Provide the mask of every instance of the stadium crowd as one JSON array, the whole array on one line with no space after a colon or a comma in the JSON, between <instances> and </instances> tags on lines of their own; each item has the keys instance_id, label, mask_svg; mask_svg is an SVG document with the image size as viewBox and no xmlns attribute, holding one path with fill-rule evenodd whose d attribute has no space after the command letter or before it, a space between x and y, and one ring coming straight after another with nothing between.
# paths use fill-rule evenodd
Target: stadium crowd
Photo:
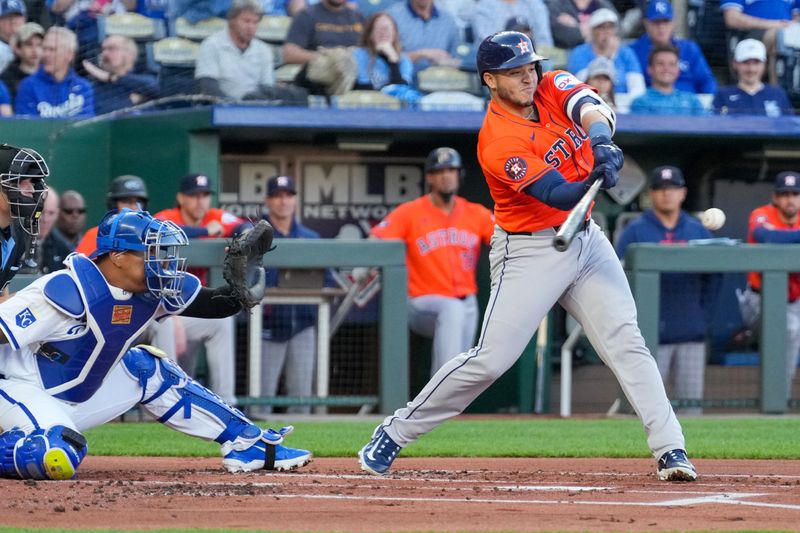
<instances>
[{"instance_id":1,"label":"stadium crowd","mask_svg":"<svg viewBox=\"0 0 800 533\"><path fill-rule=\"evenodd\" d=\"M675 6L668 0L67 0L0 0L0 116L34 116L56 118L84 118L130 108L145 102L178 95L203 95L209 101L248 101L265 105L336 106L344 94L367 92L362 105L376 105L369 94L382 93L379 102L397 102L396 108L437 108L423 105L431 92L451 90L441 109L482 108L486 97L475 72L474 55L477 44L490 33L512 29L530 34L538 52L549 58L547 68L563 68L592 83L620 113L675 115L752 114L774 117L792 113L792 97L800 94L800 87L793 87L800 49L800 3L777 0L721 0L717 9L696 9L697 2L680 2ZM716 40L700 43L688 37L698 35L699 17L717 32ZM724 40L727 53L707 58L705 53Z\"/></svg>"}]
</instances>

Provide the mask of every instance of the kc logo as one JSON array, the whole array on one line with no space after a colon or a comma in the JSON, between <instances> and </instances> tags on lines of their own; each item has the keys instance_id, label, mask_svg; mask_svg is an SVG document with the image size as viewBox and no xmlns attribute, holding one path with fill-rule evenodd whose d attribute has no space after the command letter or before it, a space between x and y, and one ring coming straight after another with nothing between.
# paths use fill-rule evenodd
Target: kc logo
<instances>
[{"instance_id":1,"label":"kc logo","mask_svg":"<svg viewBox=\"0 0 800 533\"><path fill-rule=\"evenodd\" d=\"M17 326L23 329L28 327L37 321L36 317L33 314L29 308L26 308L16 315L15 320Z\"/></svg>"}]
</instances>

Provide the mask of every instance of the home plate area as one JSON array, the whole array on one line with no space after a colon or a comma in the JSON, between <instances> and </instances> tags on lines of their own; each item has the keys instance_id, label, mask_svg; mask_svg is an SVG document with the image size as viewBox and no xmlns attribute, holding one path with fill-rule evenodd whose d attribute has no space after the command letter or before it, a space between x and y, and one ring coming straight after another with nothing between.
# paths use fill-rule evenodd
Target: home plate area
<instances>
[{"instance_id":1,"label":"home plate area","mask_svg":"<svg viewBox=\"0 0 800 533\"><path fill-rule=\"evenodd\" d=\"M378 478L361 472L355 458L316 459L308 466L290 474L263 472L233 475L222 472L218 459L89 457L81 468L78 479L64 482L0 481L0 525L27 526L46 527L106 528L110 529L205 528L295 531L540 531L571 530L614 531L735 530L795 530L800 522L800 464L796 461L696 460L701 479L693 483L666 483L656 480L653 461L645 459L400 458L389 475Z\"/></svg>"}]
</instances>

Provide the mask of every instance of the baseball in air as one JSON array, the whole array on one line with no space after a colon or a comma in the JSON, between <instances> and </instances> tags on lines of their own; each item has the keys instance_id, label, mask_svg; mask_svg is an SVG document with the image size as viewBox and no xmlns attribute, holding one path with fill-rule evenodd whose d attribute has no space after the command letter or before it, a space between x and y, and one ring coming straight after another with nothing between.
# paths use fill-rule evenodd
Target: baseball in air
<instances>
[{"instance_id":1,"label":"baseball in air","mask_svg":"<svg viewBox=\"0 0 800 533\"><path fill-rule=\"evenodd\" d=\"M702 213L701 220L703 226L712 231L718 230L724 225L726 218L725 212L718 208L709 208Z\"/></svg>"}]
</instances>

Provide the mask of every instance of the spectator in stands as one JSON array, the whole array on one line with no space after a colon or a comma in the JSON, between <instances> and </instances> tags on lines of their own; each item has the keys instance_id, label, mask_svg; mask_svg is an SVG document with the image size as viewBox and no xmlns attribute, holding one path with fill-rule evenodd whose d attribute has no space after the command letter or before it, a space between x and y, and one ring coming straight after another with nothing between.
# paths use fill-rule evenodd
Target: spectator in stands
<instances>
[{"instance_id":1,"label":"spectator in stands","mask_svg":"<svg viewBox=\"0 0 800 533\"><path fill-rule=\"evenodd\" d=\"M307 89L314 94L329 94L340 93L352 86L355 78L355 67L352 55L346 47L357 46L363 29L363 16L357 11L348 7L346 0L323 0L302 10L294 16L282 49L284 63L304 65L295 80L296 84ZM325 71L335 67L336 72L330 72L330 79L321 82L318 78L308 75L309 67L313 68L315 63L326 66ZM324 48L324 52L319 49Z\"/></svg>"},{"instance_id":2,"label":"spectator in stands","mask_svg":"<svg viewBox=\"0 0 800 533\"><path fill-rule=\"evenodd\" d=\"M475 42L474 32L471 24L476 6L476 0L437 0L437 8L443 10L452 16L455 21L459 31L460 41L467 43Z\"/></svg>"},{"instance_id":3,"label":"spectator in stands","mask_svg":"<svg viewBox=\"0 0 800 533\"><path fill-rule=\"evenodd\" d=\"M75 52L78 59L78 65L84 59L95 59L100 53L100 43L97 16L112 14L119 11L134 10L136 0L123 0L119 1L107 0L47 0L53 18L56 24L62 25L75 32L77 43Z\"/></svg>"},{"instance_id":4,"label":"spectator in stands","mask_svg":"<svg viewBox=\"0 0 800 533\"><path fill-rule=\"evenodd\" d=\"M460 41L457 24L450 14L437 8L433 0L400 0L386 10L396 22L400 36L402 46L413 62L416 73L433 65L457 66L462 62L457 56L457 49Z\"/></svg>"},{"instance_id":5,"label":"spectator in stands","mask_svg":"<svg viewBox=\"0 0 800 533\"><path fill-rule=\"evenodd\" d=\"M659 345L656 359L660 373L666 385L672 381L674 393L669 397L679 400L699 401L703 399L706 352L705 341L710 317L709 308L716 296L719 285L719 275L684 273L663 273L660 278ZM651 175L649 195L653 206L641 215L626 225L616 243L616 252L622 260L629 245L644 242L665 244L684 243L690 240L711 238L711 234L700 222L681 208L687 193L684 177L680 169L670 166L662 166L655 169ZM678 411L689 414L699 414L703 411L698 405Z\"/></svg>"},{"instance_id":6,"label":"spectator in stands","mask_svg":"<svg viewBox=\"0 0 800 533\"><path fill-rule=\"evenodd\" d=\"M795 0L720 0L720 6L726 28L734 32L736 36L742 39L756 39L764 43L768 51L769 63L769 75L770 83L777 84L777 77L774 69L775 59L777 34L800 15L800 6Z\"/></svg>"},{"instance_id":7,"label":"spectator in stands","mask_svg":"<svg viewBox=\"0 0 800 533\"><path fill-rule=\"evenodd\" d=\"M485 37L494 33L508 29L510 23L516 25L522 23L527 24L532 30L532 38L534 45L537 49L547 46L554 46L549 21L549 11L542 0L478 0L472 22L475 42L481 42Z\"/></svg>"},{"instance_id":8,"label":"spectator in stands","mask_svg":"<svg viewBox=\"0 0 800 533\"><path fill-rule=\"evenodd\" d=\"M66 190L61 195L59 209L59 214L55 227L52 232L57 233L74 249L80 241L86 228L86 209L84 197L78 191L72 190Z\"/></svg>"},{"instance_id":9,"label":"spectator in stands","mask_svg":"<svg viewBox=\"0 0 800 533\"><path fill-rule=\"evenodd\" d=\"M170 4L172 0L123 0L127 11L131 11L152 18L167 21L169 17Z\"/></svg>"},{"instance_id":10,"label":"spectator in stands","mask_svg":"<svg viewBox=\"0 0 800 533\"><path fill-rule=\"evenodd\" d=\"M555 46L570 50L590 40L591 34L590 20L592 13L602 8L615 11L611 2L607 0L547 0L547 7L549 11L550 28L552 33Z\"/></svg>"},{"instance_id":11,"label":"spectator in stands","mask_svg":"<svg viewBox=\"0 0 800 533\"><path fill-rule=\"evenodd\" d=\"M599 56L590 62L587 68L586 78L585 82L598 90L598 93L603 99L612 109L616 109L616 104L613 81L616 76L616 72L613 61L608 58L603 56Z\"/></svg>"},{"instance_id":12,"label":"spectator in stands","mask_svg":"<svg viewBox=\"0 0 800 533\"><path fill-rule=\"evenodd\" d=\"M254 37L263 14L260 0L235 0L227 15L228 21L227 28L208 37L202 42L195 69L195 76L199 91L206 94L237 99L268 98L272 93L275 82L273 52L270 46Z\"/></svg>"},{"instance_id":13,"label":"spectator in stands","mask_svg":"<svg viewBox=\"0 0 800 533\"><path fill-rule=\"evenodd\" d=\"M670 45L663 45L657 44L651 50L648 62L647 70L651 77L651 85L644 94L633 100L630 107L631 113L640 114L667 115L702 115L706 113L701 102L695 93L676 89L676 81L680 73L678 49Z\"/></svg>"},{"instance_id":14,"label":"spectator in stands","mask_svg":"<svg viewBox=\"0 0 800 533\"><path fill-rule=\"evenodd\" d=\"M157 212L154 217L171 221L179 225L190 239L214 237L221 238L229 238L249 223L230 213L221 209L211 207L211 197L213 190L211 179L205 174L192 173L184 176L180 181L179 190L176 195L177 207ZM212 387L226 402L235 402L235 326L234 317L219 319L203 319L181 316L180 320L188 343L204 343ZM180 365L191 375L197 375L197 350L190 347L179 360ZM190 269L189 271L198 276L203 284L207 285L208 269Z\"/></svg>"},{"instance_id":15,"label":"spectator in stands","mask_svg":"<svg viewBox=\"0 0 800 533\"><path fill-rule=\"evenodd\" d=\"M77 44L76 34L67 28L53 26L47 32L43 42L41 66L34 74L24 79L19 85L15 102L15 112L19 115L33 115L45 118L64 118L89 117L94 115L94 94L90 82L76 74L71 65L75 55Z\"/></svg>"},{"instance_id":16,"label":"spectator in stands","mask_svg":"<svg viewBox=\"0 0 800 533\"><path fill-rule=\"evenodd\" d=\"M353 54L357 67L357 76L354 89L379 90L388 85L412 85L414 78L414 69L412 61L402 50L396 24L390 15L384 12L378 12L367 19L364 32L361 37L360 46L353 50Z\"/></svg>"},{"instance_id":17,"label":"spectator in stands","mask_svg":"<svg viewBox=\"0 0 800 533\"><path fill-rule=\"evenodd\" d=\"M739 42L735 48L733 66L738 78L737 85L719 88L713 99L713 108L717 114L727 114L765 115L769 117L794 114L787 93L778 86L764 84L762 80L766 66L766 47L761 41L754 39L746 39Z\"/></svg>"},{"instance_id":18,"label":"spectator in stands","mask_svg":"<svg viewBox=\"0 0 800 533\"><path fill-rule=\"evenodd\" d=\"M622 45L618 32L618 15L612 10L603 8L594 12L590 19L591 37L590 41L575 48L570 55L567 70L573 73L580 79L585 79L587 66L593 59L599 56L604 56L614 60L617 78L613 81L616 94L626 93L633 98L645 92L645 84L643 74L635 53L627 46Z\"/></svg>"},{"instance_id":19,"label":"spectator in stands","mask_svg":"<svg viewBox=\"0 0 800 533\"><path fill-rule=\"evenodd\" d=\"M371 238L398 240L405 242L409 284L408 320L410 329L420 335L433 339L432 374L448 361L473 346L478 318L476 267L482 244L488 245L494 230L494 217L488 209L457 195L464 170L460 154L452 148L440 147L430 152L425 161L426 182L431 192L419 198L400 205L371 230Z\"/></svg>"},{"instance_id":20,"label":"spectator in stands","mask_svg":"<svg viewBox=\"0 0 800 533\"><path fill-rule=\"evenodd\" d=\"M680 74L674 87L682 91L710 94L715 93L717 86L716 81L706 60L698 45L693 41L676 38L674 34L673 9L671 3L667 0L652 0L647 4L646 18L644 22L646 33L630 45L636 54L643 69L648 67L649 55L654 45L673 46L678 49ZM649 72L645 69L645 80L648 87L652 84Z\"/></svg>"},{"instance_id":21,"label":"spectator in stands","mask_svg":"<svg viewBox=\"0 0 800 533\"><path fill-rule=\"evenodd\" d=\"M263 308L262 340L261 394L265 396L277 396L279 381L283 374L286 396L307 397L312 395L316 357L316 330L317 310L315 305L268 305ZM293 178L289 176L275 176L268 179L265 203L267 213L262 217L274 227L274 239L292 238L297 239L320 239L319 234L303 225L296 218L297 192ZM278 268L268 268L266 275L267 287L276 287L278 282ZM310 413L310 406L290 406L288 413ZM270 414L271 408L258 409L256 416Z\"/></svg>"},{"instance_id":22,"label":"spectator in stands","mask_svg":"<svg viewBox=\"0 0 800 533\"><path fill-rule=\"evenodd\" d=\"M27 21L34 22L39 24L44 28L49 28L52 24L50 18L50 13L48 7L48 0L25 0L27 15Z\"/></svg>"},{"instance_id":23,"label":"spectator in stands","mask_svg":"<svg viewBox=\"0 0 800 533\"><path fill-rule=\"evenodd\" d=\"M20 82L26 77L36 72L40 65L42 50L42 44L45 33L43 27L34 22L28 22L19 28L11 40L11 46L16 56L14 60L2 73L0 80L5 83L12 97L15 97Z\"/></svg>"},{"instance_id":24,"label":"spectator in stands","mask_svg":"<svg viewBox=\"0 0 800 533\"><path fill-rule=\"evenodd\" d=\"M4 82L0 81L0 117L8 117L13 116L14 112L13 113L12 98L10 92Z\"/></svg>"},{"instance_id":25,"label":"spectator in stands","mask_svg":"<svg viewBox=\"0 0 800 533\"><path fill-rule=\"evenodd\" d=\"M145 73L135 73L134 68L138 54L138 49L136 43L128 37L120 35L110 35L103 40L99 66L87 60L83 60L83 67L92 80L95 94L95 109L97 114L103 114L136 105L158 97L159 88L157 79L154 75Z\"/></svg>"},{"instance_id":26,"label":"spectator in stands","mask_svg":"<svg viewBox=\"0 0 800 533\"><path fill-rule=\"evenodd\" d=\"M749 218L747 242L763 244L800 244L800 172L782 172L776 175L771 203L759 207L752 211ZM793 380L796 372L800 355L800 272L789 273L788 286L788 300L786 312L787 329L786 348L786 376L789 396L791 396ZM750 328L757 328L761 310L761 299L760 295L762 286L761 273L751 272L748 276L748 287L743 291L737 289L737 295L744 324Z\"/></svg>"},{"instance_id":27,"label":"spectator in stands","mask_svg":"<svg viewBox=\"0 0 800 533\"><path fill-rule=\"evenodd\" d=\"M0 73L13 61L15 56L12 48L11 41L17 30L26 22L26 7L23 0L0 0Z\"/></svg>"},{"instance_id":28,"label":"spectator in stands","mask_svg":"<svg viewBox=\"0 0 800 533\"><path fill-rule=\"evenodd\" d=\"M174 0L174 18L183 17L193 25L202 20L213 17L225 17L231 5L231 0Z\"/></svg>"}]
</instances>

